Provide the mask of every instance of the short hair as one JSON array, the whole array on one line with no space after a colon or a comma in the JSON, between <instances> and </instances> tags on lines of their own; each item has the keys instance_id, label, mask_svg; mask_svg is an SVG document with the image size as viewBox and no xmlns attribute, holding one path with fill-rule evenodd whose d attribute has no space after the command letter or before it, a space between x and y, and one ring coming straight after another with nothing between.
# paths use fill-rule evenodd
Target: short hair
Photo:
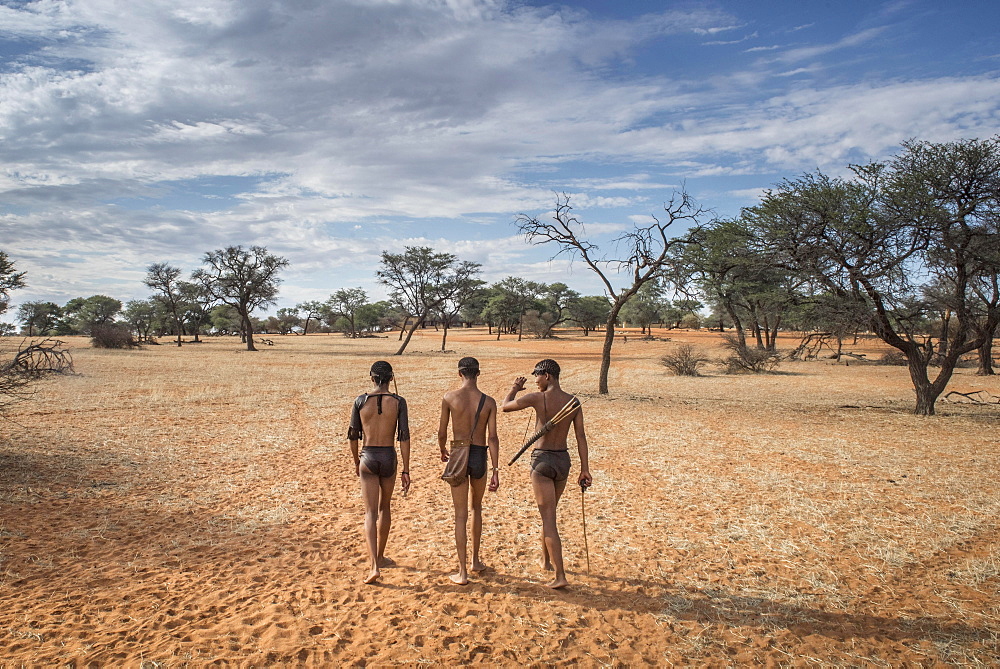
<instances>
[{"instance_id":1,"label":"short hair","mask_svg":"<svg viewBox=\"0 0 1000 669\"><path fill-rule=\"evenodd\" d=\"M389 382L394 377L393 369L390 363L385 361L377 361L371 365L370 374L377 385L381 385Z\"/></svg>"},{"instance_id":2,"label":"short hair","mask_svg":"<svg viewBox=\"0 0 1000 669\"><path fill-rule=\"evenodd\" d=\"M544 359L537 363L532 373L534 375L543 374L547 374L557 379L559 378L561 369L557 362L551 359Z\"/></svg>"},{"instance_id":3,"label":"short hair","mask_svg":"<svg viewBox=\"0 0 1000 669\"><path fill-rule=\"evenodd\" d=\"M464 357L458 361L458 370L461 375L467 378L472 378L479 375L480 372L479 363L477 359L473 357Z\"/></svg>"}]
</instances>

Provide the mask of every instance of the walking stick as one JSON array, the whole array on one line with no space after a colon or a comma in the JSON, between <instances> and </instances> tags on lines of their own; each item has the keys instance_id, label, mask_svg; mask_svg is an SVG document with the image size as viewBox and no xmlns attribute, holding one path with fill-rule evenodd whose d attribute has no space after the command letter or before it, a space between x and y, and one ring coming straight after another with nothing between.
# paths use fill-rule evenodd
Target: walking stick
<instances>
[{"instance_id":1,"label":"walking stick","mask_svg":"<svg viewBox=\"0 0 1000 669\"><path fill-rule=\"evenodd\" d=\"M581 508L583 523L583 532L585 547L585 551L588 576L590 573L590 567L589 548L587 536L586 514L585 509L585 494L587 487L584 481L580 481L581 491Z\"/></svg>"}]
</instances>

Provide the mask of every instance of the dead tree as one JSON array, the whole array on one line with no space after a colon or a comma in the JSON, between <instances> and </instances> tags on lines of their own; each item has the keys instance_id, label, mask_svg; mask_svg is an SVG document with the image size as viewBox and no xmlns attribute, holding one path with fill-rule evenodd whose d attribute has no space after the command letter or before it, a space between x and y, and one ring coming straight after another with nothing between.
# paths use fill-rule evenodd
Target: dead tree
<instances>
[{"instance_id":1,"label":"dead tree","mask_svg":"<svg viewBox=\"0 0 1000 669\"><path fill-rule=\"evenodd\" d=\"M553 258L565 253L572 258L579 258L597 275L603 284L611 307L607 319L599 381L599 393L607 395L611 353L619 312L645 283L659 279L671 261L670 251L676 246L692 243L691 235L699 227L699 220L706 212L684 192L680 192L664 205L666 220L662 221L653 216L651 225L637 226L614 241L615 246L624 252L619 258L603 257L599 248L584 237L583 225L572 213L568 194L557 194L555 207L550 221L543 221L525 214L518 215L516 223L528 242L535 244L554 243L558 249ZM694 226L686 238L667 238L667 228L674 224ZM625 274L627 283L623 288L615 289L612 270Z\"/></svg>"},{"instance_id":2,"label":"dead tree","mask_svg":"<svg viewBox=\"0 0 1000 669\"><path fill-rule=\"evenodd\" d=\"M46 339L38 342L23 344L12 358L0 365L0 413L4 412L11 405L28 397L30 393L28 385L49 374L74 374L72 357L68 350L62 348L64 341Z\"/></svg>"}]
</instances>

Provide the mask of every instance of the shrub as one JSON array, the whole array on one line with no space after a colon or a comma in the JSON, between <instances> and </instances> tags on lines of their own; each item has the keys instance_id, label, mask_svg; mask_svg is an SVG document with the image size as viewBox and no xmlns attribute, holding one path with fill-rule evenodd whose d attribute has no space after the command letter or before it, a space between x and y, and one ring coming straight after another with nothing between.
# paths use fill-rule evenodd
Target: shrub
<instances>
[{"instance_id":1,"label":"shrub","mask_svg":"<svg viewBox=\"0 0 1000 669\"><path fill-rule=\"evenodd\" d=\"M661 363L676 375L681 376L699 376L699 367L710 360L705 356L704 352L691 344L685 343L677 346L669 353L665 355L661 358Z\"/></svg>"},{"instance_id":2,"label":"shrub","mask_svg":"<svg viewBox=\"0 0 1000 669\"><path fill-rule=\"evenodd\" d=\"M767 373L773 371L782 357L777 351L765 349L751 348L740 342L736 335L726 334L724 338L724 346L731 351L731 355L722 361L726 368L726 373Z\"/></svg>"},{"instance_id":3,"label":"shrub","mask_svg":"<svg viewBox=\"0 0 1000 669\"><path fill-rule=\"evenodd\" d=\"M128 349L135 348L139 346L138 342L133 338L132 334L126 326L117 324L94 326L91 333L91 341L94 348L121 349Z\"/></svg>"},{"instance_id":4,"label":"shrub","mask_svg":"<svg viewBox=\"0 0 1000 669\"><path fill-rule=\"evenodd\" d=\"M688 313L681 319L680 324L682 328L698 330L701 326L701 320L697 314L692 313Z\"/></svg>"},{"instance_id":5,"label":"shrub","mask_svg":"<svg viewBox=\"0 0 1000 669\"><path fill-rule=\"evenodd\" d=\"M903 366L907 364L906 356L899 350L893 349L882 354L879 359L879 364L884 365L899 366Z\"/></svg>"}]
</instances>

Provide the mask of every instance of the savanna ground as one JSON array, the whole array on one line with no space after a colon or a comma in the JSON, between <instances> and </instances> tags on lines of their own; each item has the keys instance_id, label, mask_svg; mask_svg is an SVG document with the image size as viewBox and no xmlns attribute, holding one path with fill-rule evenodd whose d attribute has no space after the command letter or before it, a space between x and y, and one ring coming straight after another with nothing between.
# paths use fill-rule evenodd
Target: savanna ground
<instances>
[{"instance_id":1,"label":"savanna ground","mask_svg":"<svg viewBox=\"0 0 1000 669\"><path fill-rule=\"evenodd\" d=\"M440 334L429 330L416 335L404 357L391 358L397 337L355 340L323 335L273 337L276 345L248 354L235 339L215 338L179 349L167 344L132 352L92 350L84 339L70 339L78 375L45 382L0 425L0 666L134 666L138 667L496 663L502 665L998 665L1000 659L1000 462L996 449L1000 407L939 403L937 417L916 417L906 368L819 361L784 363L773 376L727 376L710 366L703 378L670 377L658 359L680 341L694 341L719 355L718 334L676 331L616 344L609 396L596 395L601 336L567 332L558 340L495 340L483 330L451 331L448 353L440 353ZM561 507L561 528L571 587L550 592L537 565L539 527L524 459L502 471L500 492L487 495L484 558L491 569L464 588L447 580L454 567L450 495L439 474L436 432L441 394L456 382L456 362L464 354L482 360L481 388L498 398L541 357L556 357L563 365L563 386L584 398L595 486L585 495L590 571L586 569L580 492L570 484ZM363 586L362 505L345 436L349 404L368 387L367 368L378 357L393 361L401 393L409 400L413 440L412 491L394 498L394 523L388 553L397 563L377 586ZM524 439L528 415L500 415L501 460L505 463ZM1000 393L1000 381L959 369L950 388ZM869 342L846 348L876 357L881 349Z\"/></svg>"}]
</instances>

